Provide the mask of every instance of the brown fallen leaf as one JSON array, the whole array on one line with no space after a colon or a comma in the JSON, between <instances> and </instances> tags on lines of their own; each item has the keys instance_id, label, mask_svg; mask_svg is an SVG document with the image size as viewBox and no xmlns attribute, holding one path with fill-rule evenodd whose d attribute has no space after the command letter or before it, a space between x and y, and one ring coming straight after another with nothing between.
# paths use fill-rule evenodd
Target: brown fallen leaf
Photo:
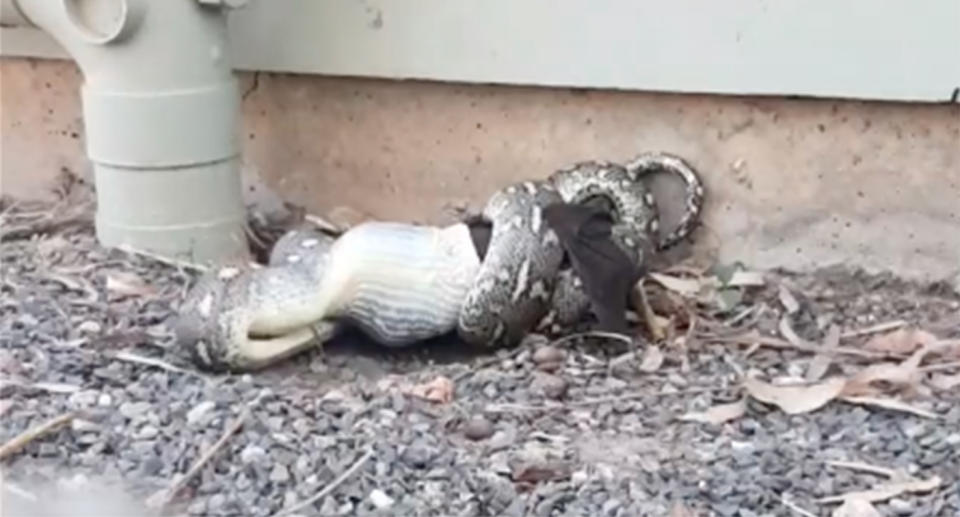
<instances>
[{"instance_id":1,"label":"brown fallen leaf","mask_svg":"<svg viewBox=\"0 0 960 517\"><path fill-rule=\"evenodd\" d=\"M842 393L845 396L876 395L888 391L898 391L916 387L922 379L922 375L918 368L920 363L929 350L926 345L913 352L911 356L900 363L884 363L872 365L859 372L849 379ZM891 388L886 390L877 386L878 382L887 385Z\"/></svg>"},{"instance_id":2,"label":"brown fallen leaf","mask_svg":"<svg viewBox=\"0 0 960 517\"><path fill-rule=\"evenodd\" d=\"M516 483L533 484L546 481L555 481L569 478L571 474L570 466L560 461L539 461L522 464L513 470L512 478Z\"/></svg>"},{"instance_id":3,"label":"brown fallen leaf","mask_svg":"<svg viewBox=\"0 0 960 517\"><path fill-rule=\"evenodd\" d=\"M662 365L664 361L664 355L657 346L649 346L644 352L640 364L638 368L645 373L651 373L657 371Z\"/></svg>"},{"instance_id":4,"label":"brown fallen leaf","mask_svg":"<svg viewBox=\"0 0 960 517\"><path fill-rule=\"evenodd\" d=\"M937 414L923 409L914 407L907 403L899 400L886 398L863 396L841 396L839 399L850 403L878 407L890 410L904 412L927 418L936 419L941 418Z\"/></svg>"},{"instance_id":5,"label":"brown fallen leaf","mask_svg":"<svg viewBox=\"0 0 960 517\"><path fill-rule=\"evenodd\" d=\"M806 373L805 378L806 382L815 382L821 379L825 375L831 364L832 358L830 354L824 353L818 353L811 361ZM840 331L839 327L835 325L831 325L828 329L822 346L826 350L833 350L839 345L840 335Z\"/></svg>"},{"instance_id":6,"label":"brown fallen leaf","mask_svg":"<svg viewBox=\"0 0 960 517\"><path fill-rule=\"evenodd\" d=\"M454 384L452 380L444 376L439 376L431 381L413 386L409 389L408 394L434 402L446 404L452 402L454 390Z\"/></svg>"},{"instance_id":7,"label":"brown fallen leaf","mask_svg":"<svg viewBox=\"0 0 960 517\"><path fill-rule=\"evenodd\" d=\"M744 386L750 396L759 401L777 406L787 414L798 414L813 411L822 407L840 395L847 381L841 377L832 377L820 382L811 384L775 385L767 383L755 378L749 378L744 379Z\"/></svg>"},{"instance_id":8,"label":"brown fallen leaf","mask_svg":"<svg viewBox=\"0 0 960 517\"><path fill-rule=\"evenodd\" d=\"M120 297L133 297L155 295L157 292L156 288L148 284L139 276L134 273L119 271L112 271L106 274L106 288L110 293Z\"/></svg>"},{"instance_id":9,"label":"brown fallen leaf","mask_svg":"<svg viewBox=\"0 0 960 517\"><path fill-rule=\"evenodd\" d=\"M746 410L746 399L744 398L732 403L722 404L713 406L702 412L690 412L681 416L680 420L717 425L742 417Z\"/></svg>"},{"instance_id":10,"label":"brown fallen leaf","mask_svg":"<svg viewBox=\"0 0 960 517\"><path fill-rule=\"evenodd\" d=\"M844 500L843 504L839 506L831 513L831 517L881 517L881 515L870 502L862 499L854 498L848 498Z\"/></svg>"},{"instance_id":11,"label":"brown fallen leaf","mask_svg":"<svg viewBox=\"0 0 960 517\"><path fill-rule=\"evenodd\" d=\"M922 347L931 347L937 342L937 338L932 334L923 330L908 328L901 328L888 333L877 335L868 340L864 345L864 349L895 354L910 354Z\"/></svg>"},{"instance_id":12,"label":"brown fallen leaf","mask_svg":"<svg viewBox=\"0 0 960 517\"><path fill-rule=\"evenodd\" d=\"M833 503L853 499L861 500L869 502L877 502L882 501L908 493L922 493L929 492L940 486L942 480L939 476L934 476L925 480L913 478L906 480L881 483L869 490L849 492L841 495L825 497L818 500L822 503Z\"/></svg>"}]
</instances>

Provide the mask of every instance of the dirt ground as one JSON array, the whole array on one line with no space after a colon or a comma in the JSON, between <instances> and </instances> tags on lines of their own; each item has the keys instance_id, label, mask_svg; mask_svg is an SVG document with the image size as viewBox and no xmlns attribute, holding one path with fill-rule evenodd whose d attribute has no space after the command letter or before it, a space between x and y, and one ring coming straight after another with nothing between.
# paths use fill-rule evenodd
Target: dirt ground
<instances>
[{"instance_id":1,"label":"dirt ground","mask_svg":"<svg viewBox=\"0 0 960 517\"><path fill-rule=\"evenodd\" d=\"M923 285L844 266L805 274L747 270L726 265L673 267L645 280L650 313L635 317L638 339L630 344L595 336L531 336L519 348L486 353L468 349L451 337L402 350L381 349L354 332L267 370L244 375L214 375L196 369L173 343L170 326L177 307L197 273L144 256L98 247L92 232L90 207L65 192L65 200L53 208L4 200L0 290L0 437L3 466L2 516L73 515L318 515L695 516L960 515L960 295L943 284Z\"/></svg>"}]
</instances>

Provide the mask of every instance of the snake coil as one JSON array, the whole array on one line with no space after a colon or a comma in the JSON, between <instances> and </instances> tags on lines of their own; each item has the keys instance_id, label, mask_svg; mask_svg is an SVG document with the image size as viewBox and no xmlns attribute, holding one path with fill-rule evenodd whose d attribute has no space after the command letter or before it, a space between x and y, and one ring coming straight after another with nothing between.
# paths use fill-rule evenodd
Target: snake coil
<instances>
[{"instance_id":1,"label":"snake coil","mask_svg":"<svg viewBox=\"0 0 960 517\"><path fill-rule=\"evenodd\" d=\"M565 252L556 234L545 221L545 209L559 203L578 205L602 198L611 215L610 239L634 264L643 264L648 255L672 246L690 234L699 221L705 191L698 175L683 159L666 153L644 153L624 165L601 161L582 161L538 181L527 181L505 187L491 196L479 216L492 227L489 244L481 260L465 222L439 227L387 222L366 222L336 237L317 230L298 229L287 233L275 244L266 268L222 267L204 274L182 303L175 331L179 345L187 347L199 367L215 370L248 370L264 367L332 337L342 325L354 325L385 346L404 346L453 331L469 344L488 346L514 345L549 314L564 322L573 322L587 311L590 302L577 275L562 267ZM642 180L658 170L677 174L685 184L685 213L675 228L662 239L656 201Z\"/></svg>"}]
</instances>

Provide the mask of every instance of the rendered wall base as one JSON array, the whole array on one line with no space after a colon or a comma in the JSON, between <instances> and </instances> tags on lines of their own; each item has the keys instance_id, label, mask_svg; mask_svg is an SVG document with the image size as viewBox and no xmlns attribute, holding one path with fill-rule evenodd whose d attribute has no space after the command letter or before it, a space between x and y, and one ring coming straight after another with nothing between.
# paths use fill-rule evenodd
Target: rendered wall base
<instances>
[{"instance_id":1,"label":"rendered wall base","mask_svg":"<svg viewBox=\"0 0 960 517\"><path fill-rule=\"evenodd\" d=\"M284 198L320 215L345 206L378 218L435 222L443 220L446 205L468 203L477 208L496 189L514 181L545 176L555 169L583 159L625 160L641 150L665 150L687 157L702 173L708 185L707 227L698 234L698 251L763 267L781 266L802 269L844 262L926 279L952 278L960 274L960 106L768 99L538 89L344 79L265 74L244 75L244 171L251 186L261 181ZM83 154L77 72L69 61L2 60L2 156L4 192L19 195L42 195L62 166L86 175L90 169Z\"/></svg>"}]
</instances>

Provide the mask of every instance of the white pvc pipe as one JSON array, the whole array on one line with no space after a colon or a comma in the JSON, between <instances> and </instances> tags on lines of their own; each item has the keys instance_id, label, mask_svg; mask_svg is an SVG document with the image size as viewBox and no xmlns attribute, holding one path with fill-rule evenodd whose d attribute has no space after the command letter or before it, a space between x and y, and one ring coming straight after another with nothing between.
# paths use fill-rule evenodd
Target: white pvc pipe
<instances>
[{"instance_id":1,"label":"white pvc pipe","mask_svg":"<svg viewBox=\"0 0 960 517\"><path fill-rule=\"evenodd\" d=\"M228 53L225 7L238 5L230 0L4 0L4 23L21 18L53 36L76 61L84 77L82 99L88 157L93 161L97 199L96 227L99 241L107 246L128 246L171 257L202 262L247 257L239 163L239 90Z\"/></svg>"}]
</instances>

